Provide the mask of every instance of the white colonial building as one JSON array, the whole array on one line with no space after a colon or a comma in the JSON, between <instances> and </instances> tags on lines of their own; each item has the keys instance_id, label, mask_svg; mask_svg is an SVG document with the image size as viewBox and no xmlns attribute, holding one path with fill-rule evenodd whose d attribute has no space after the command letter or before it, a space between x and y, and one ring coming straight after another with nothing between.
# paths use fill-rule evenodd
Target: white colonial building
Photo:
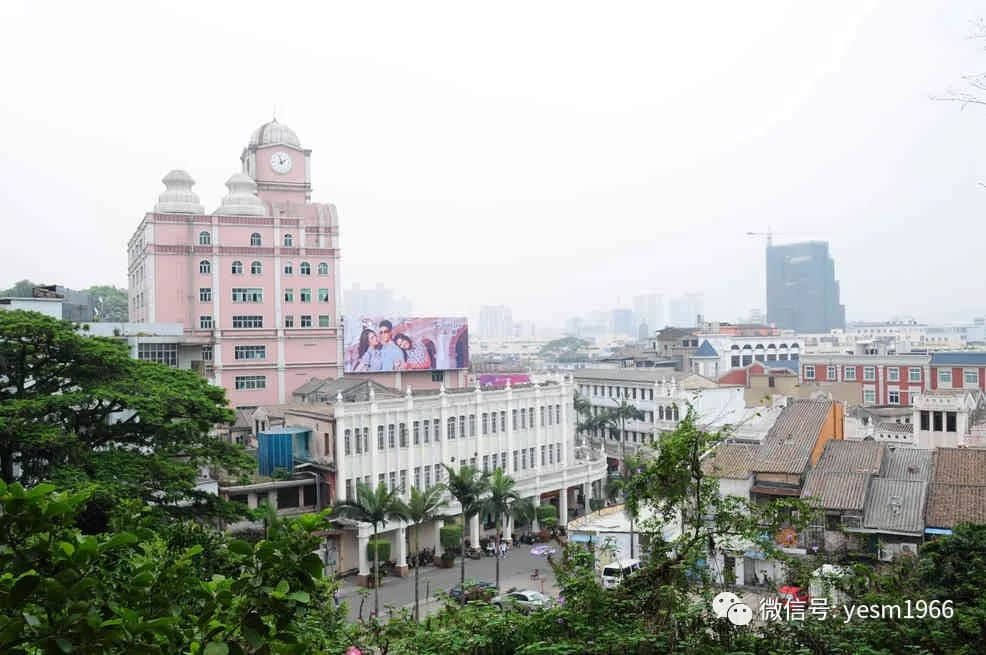
<instances>
[{"instance_id":1,"label":"white colonial building","mask_svg":"<svg viewBox=\"0 0 986 655\"><path fill-rule=\"evenodd\" d=\"M580 396L589 402L591 412L595 415L617 406L625 400L641 412L644 418L626 421L619 439L614 429L604 434L599 429L592 435L598 442L604 443L607 457L618 461L622 452L631 453L638 447L663 432L674 430L690 408L694 410L697 424L705 429L715 429L728 425L738 425L745 416L744 388L739 386L723 385L697 374L676 372L658 368L615 369L581 369L574 372L575 383Z\"/></svg>"}]
</instances>

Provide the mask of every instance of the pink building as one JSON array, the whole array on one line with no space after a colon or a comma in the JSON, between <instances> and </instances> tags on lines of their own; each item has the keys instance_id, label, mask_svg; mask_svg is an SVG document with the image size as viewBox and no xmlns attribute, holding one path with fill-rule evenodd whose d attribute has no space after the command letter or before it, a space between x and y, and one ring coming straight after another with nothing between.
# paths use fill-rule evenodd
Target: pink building
<instances>
[{"instance_id":1,"label":"pink building","mask_svg":"<svg viewBox=\"0 0 986 655\"><path fill-rule=\"evenodd\" d=\"M242 407L287 402L294 390L312 378L341 377L340 266L338 218L333 204L311 203L310 150L304 149L292 130L274 120L255 130L240 157L242 169L227 180L228 192L217 210L207 214L192 189L194 181L186 171L173 170L162 179L166 188L152 212L145 214L128 245L130 321L144 323L180 323L183 327L182 349L194 348L205 376L226 389L232 405Z\"/></svg>"}]
</instances>

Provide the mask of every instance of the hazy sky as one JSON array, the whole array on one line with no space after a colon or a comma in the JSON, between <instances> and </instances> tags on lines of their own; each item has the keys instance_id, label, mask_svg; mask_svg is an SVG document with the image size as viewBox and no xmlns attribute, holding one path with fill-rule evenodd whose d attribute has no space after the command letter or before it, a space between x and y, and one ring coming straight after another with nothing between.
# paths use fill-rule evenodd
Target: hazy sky
<instances>
[{"instance_id":1,"label":"hazy sky","mask_svg":"<svg viewBox=\"0 0 986 655\"><path fill-rule=\"evenodd\" d=\"M162 189L160 179L170 168L187 168L208 211L215 209L251 132L274 112L312 149L314 200L336 203L342 227L343 285L384 283L412 299L418 314L473 314L481 304L509 304L515 318L559 325L571 315L628 303L635 293L705 291L706 315L729 321L763 304L763 241L743 233L773 227L776 241L828 239L850 321L909 314L930 320L958 320L986 311L983 245L986 241L986 149L982 146L986 109L930 100L967 74L986 71L983 43L966 39L983 8L972 2L539 3L331 3L243 2L4 2L0 3L3 144L0 148L0 287L24 277L78 288L98 283L126 284L125 244Z\"/></svg>"}]
</instances>

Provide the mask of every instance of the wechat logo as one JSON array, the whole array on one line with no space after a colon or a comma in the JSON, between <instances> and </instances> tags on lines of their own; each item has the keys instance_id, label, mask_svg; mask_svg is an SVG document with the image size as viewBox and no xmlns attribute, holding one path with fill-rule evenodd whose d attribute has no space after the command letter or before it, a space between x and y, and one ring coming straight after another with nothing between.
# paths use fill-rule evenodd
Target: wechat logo
<instances>
[{"instance_id":1,"label":"wechat logo","mask_svg":"<svg viewBox=\"0 0 986 655\"><path fill-rule=\"evenodd\" d=\"M753 620L753 612L750 607L743 603L737 595L731 592L721 592L712 600L712 608L714 615L718 618L727 618L733 625L740 626L748 625Z\"/></svg>"}]
</instances>

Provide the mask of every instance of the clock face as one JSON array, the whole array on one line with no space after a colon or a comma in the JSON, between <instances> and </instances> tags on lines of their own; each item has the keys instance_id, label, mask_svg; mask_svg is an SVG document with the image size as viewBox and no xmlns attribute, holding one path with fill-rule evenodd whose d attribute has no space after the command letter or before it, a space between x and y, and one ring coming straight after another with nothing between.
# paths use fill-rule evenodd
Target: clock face
<instances>
[{"instance_id":1,"label":"clock face","mask_svg":"<svg viewBox=\"0 0 986 655\"><path fill-rule=\"evenodd\" d=\"M281 151L277 151L271 155L271 169L277 173L285 174L292 170L293 163L291 158L288 153Z\"/></svg>"}]
</instances>

